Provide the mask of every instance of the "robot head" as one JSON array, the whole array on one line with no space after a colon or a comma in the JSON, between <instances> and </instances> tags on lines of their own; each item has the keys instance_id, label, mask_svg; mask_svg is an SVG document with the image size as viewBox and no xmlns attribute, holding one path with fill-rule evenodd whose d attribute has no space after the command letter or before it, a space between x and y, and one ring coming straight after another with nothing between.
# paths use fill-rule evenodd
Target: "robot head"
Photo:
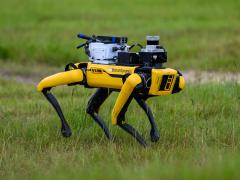
<instances>
[{"instance_id":1,"label":"robot head","mask_svg":"<svg viewBox=\"0 0 240 180\"><path fill-rule=\"evenodd\" d=\"M174 85L172 93L175 93L179 92L185 88L185 80L181 73L178 71L178 75L175 82L175 85Z\"/></svg>"}]
</instances>

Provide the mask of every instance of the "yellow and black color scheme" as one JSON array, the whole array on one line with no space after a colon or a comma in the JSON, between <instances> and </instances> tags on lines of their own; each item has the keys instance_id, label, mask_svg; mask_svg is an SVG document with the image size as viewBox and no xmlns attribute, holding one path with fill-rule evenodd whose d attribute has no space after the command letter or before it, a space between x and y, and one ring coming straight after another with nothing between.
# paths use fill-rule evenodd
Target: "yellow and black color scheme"
<instances>
[{"instance_id":1,"label":"yellow and black color scheme","mask_svg":"<svg viewBox=\"0 0 240 180\"><path fill-rule=\"evenodd\" d=\"M138 104L144 111L147 115L151 126L150 135L152 142L157 142L160 136L150 108L146 105L146 100L150 97L170 95L179 92L184 88L185 84L184 78L179 71L169 68L145 66L146 65L131 65L105 64L97 64L93 62L82 62L73 64L71 63L67 65L64 72L61 72L45 78L37 85L37 90L43 93L46 98L52 105L56 111L61 121L61 131L64 137L69 137L71 134L71 130L56 99L50 91L54 87L62 85L82 85L88 88L98 88L90 99L88 103L86 112L92 117L103 130L107 138L111 139L110 133L105 123L98 114L99 108L109 95L113 92L120 92L113 108L111 117L113 125L117 125L134 137L137 141L145 147L148 145L143 138L138 132L138 131L126 122L125 118L125 114L130 103L134 98Z\"/></svg>"}]
</instances>

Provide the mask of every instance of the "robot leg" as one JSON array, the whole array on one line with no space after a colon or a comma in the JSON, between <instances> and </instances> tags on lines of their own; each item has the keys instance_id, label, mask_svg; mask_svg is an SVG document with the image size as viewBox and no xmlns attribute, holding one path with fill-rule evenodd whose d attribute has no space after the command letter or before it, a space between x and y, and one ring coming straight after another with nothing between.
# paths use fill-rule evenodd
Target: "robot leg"
<instances>
[{"instance_id":1,"label":"robot leg","mask_svg":"<svg viewBox=\"0 0 240 180\"><path fill-rule=\"evenodd\" d=\"M151 110L150 108L142 98L138 96L134 96L134 97L137 102L147 115L151 126L150 137L151 135L151 140L152 142L156 142L158 141L160 137L158 129L155 121Z\"/></svg>"},{"instance_id":2,"label":"robot leg","mask_svg":"<svg viewBox=\"0 0 240 180\"><path fill-rule=\"evenodd\" d=\"M142 85L142 81L141 77L137 74L131 74L126 80L120 92L113 109L112 114L112 123L118 125L124 130L134 137L139 143L145 147L147 147L147 145L143 137L139 134L137 130L135 129L130 125L125 122L125 114L130 103L135 93L138 88L141 89Z\"/></svg>"},{"instance_id":3,"label":"robot leg","mask_svg":"<svg viewBox=\"0 0 240 180\"><path fill-rule=\"evenodd\" d=\"M81 82L83 81L83 73L81 69L76 69L78 70L73 70L65 72L58 73L51 76L45 78L38 84L37 89L39 91L43 93L43 94L50 103L53 106L59 117L61 122L61 132L64 137L68 137L71 136L71 130L64 116L60 106L57 100L51 92L50 93L51 88L56 86Z\"/></svg>"},{"instance_id":4,"label":"robot leg","mask_svg":"<svg viewBox=\"0 0 240 180\"><path fill-rule=\"evenodd\" d=\"M92 96L88 102L87 110L86 111L95 121L103 130L105 134L108 139L111 139L111 136L108 128L104 121L102 120L98 114L99 109L102 104L111 93L112 92L108 89L103 88L99 88Z\"/></svg>"},{"instance_id":5,"label":"robot leg","mask_svg":"<svg viewBox=\"0 0 240 180\"><path fill-rule=\"evenodd\" d=\"M61 132L64 137L70 137L72 133L71 134L71 130L64 116L60 106L57 100L54 96L50 91L49 89L43 89L42 93L54 108L58 115L60 119L61 123Z\"/></svg>"}]
</instances>

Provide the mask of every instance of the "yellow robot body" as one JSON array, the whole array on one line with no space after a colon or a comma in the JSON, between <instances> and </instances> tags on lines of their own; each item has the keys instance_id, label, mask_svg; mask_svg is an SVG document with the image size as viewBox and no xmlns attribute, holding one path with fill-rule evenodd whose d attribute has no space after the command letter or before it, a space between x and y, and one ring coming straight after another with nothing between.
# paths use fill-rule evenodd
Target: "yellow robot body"
<instances>
[{"instance_id":1,"label":"yellow robot body","mask_svg":"<svg viewBox=\"0 0 240 180\"><path fill-rule=\"evenodd\" d=\"M179 92L184 89L185 81L182 75L179 71L169 68L164 68L163 65L167 60L167 53L163 47L159 45L159 36L151 36L147 37L147 44L145 48L139 44L135 44L131 46L127 46L125 37L94 36L90 37L79 33L79 37L87 40L86 43L79 45L78 48L84 47L87 54L91 62L71 63L66 66L65 71L52 75L41 80L37 86L37 90L41 92L55 109L61 121L61 131L64 137L69 137L71 134L71 130L65 118L57 100L51 92L51 88L63 85L82 85L87 88L98 88L89 100L86 111L103 130L107 138L112 139L107 126L98 114L100 106L113 91L118 91L119 94L113 108L111 116L112 124L117 125L134 137L139 143L146 147L147 145L143 137L138 132L138 131L125 121L125 114L132 99L135 99L140 107L144 110L149 120L151 127L150 135L152 142L157 142L160 136L151 110L147 105L145 101L149 98L155 96L164 96ZM131 48L137 45L140 47L141 51L137 53L130 52Z\"/></svg>"},{"instance_id":2,"label":"yellow robot body","mask_svg":"<svg viewBox=\"0 0 240 180\"><path fill-rule=\"evenodd\" d=\"M152 69L152 81L149 92L150 95L169 95L172 93L173 87L173 86L175 83L177 75L177 71L173 69L167 68L165 69Z\"/></svg>"},{"instance_id":3,"label":"yellow robot body","mask_svg":"<svg viewBox=\"0 0 240 180\"><path fill-rule=\"evenodd\" d=\"M86 83L88 87L95 88L109 88L117 90L121 89L123 85L123 78L125 75L129 75L133 74L138 66L130 67L132 66L125 66L107 65L99 64L87 63L86 74ZM178 75L176 70L169 68L165 68L163 69L151 69L151 79L148 80L152 82L151 83L149 89L148 95L160 96L169 95L171 94L176 81ZM45 88L49 88L61 85L64 85L76 83L81 83L84 79L83 71L80 69L74 69L72 70L55 74L44 79L38 84L37 89L38 91L42 91ZM184 87L184 80L181 75L181 83L179 85L182 90ZM78 65L82 63L79 63L75 65Z\"/></svg>"},{"instance_id":4,"label":"yellow robot body","mask_svg":"<svg viewBox=\"0 0 240 180\"><path fill-rule=\"evenodd\" d=\"M87 84L89 87L100 88L104 88L121 89L123 85L122 77L127 74L133 74L136 67L121 66L111 65L106 65L89 63L88 64L86 72L86 78Z\"/></svg>"}]
</instances>

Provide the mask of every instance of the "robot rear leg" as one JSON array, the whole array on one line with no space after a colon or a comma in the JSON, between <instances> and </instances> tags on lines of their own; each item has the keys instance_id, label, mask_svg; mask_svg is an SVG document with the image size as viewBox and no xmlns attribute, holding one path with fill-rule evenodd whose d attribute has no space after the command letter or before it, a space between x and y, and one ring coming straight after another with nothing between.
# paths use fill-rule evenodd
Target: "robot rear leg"
<instances>
[{"instance_id":1,"label":"robot rear leg","mask_svg":"<svg viewBox=\"0 0 240 180\"><path fill-rule=\"evenodd\" d=\"M104 121L101 118L98 114L99 109L102 104L107 98L111 93L112 92L108 89L103 88L99 88L92 96L88 102L87 110L86 111L94 120L97 124L101 127L105 134L108 139L111 139L111 136L108 128Z\"/></svg>"},{"instance_id":2,"label":"robot rear leg","mask_svg":"<svg viewBox=\"0 0 240 180\"><path fill-rule=\"evenodd\" d=\"M38 91L42 92L43 94L49 102L53 107L57 113L60 119L61 125L61 130L62 134L64 137L68 137L71 136L71 130L64 116L60 106L57 100L51 92L50 93L51 88L62 85L64 85L76 83L81 83L84 79L83 75L83 71L80 69L75 69L77 70L73 70L65 72L58 73L51 76L45 78L39 83L37 87Z\"/></svg>"}]
</instances>

